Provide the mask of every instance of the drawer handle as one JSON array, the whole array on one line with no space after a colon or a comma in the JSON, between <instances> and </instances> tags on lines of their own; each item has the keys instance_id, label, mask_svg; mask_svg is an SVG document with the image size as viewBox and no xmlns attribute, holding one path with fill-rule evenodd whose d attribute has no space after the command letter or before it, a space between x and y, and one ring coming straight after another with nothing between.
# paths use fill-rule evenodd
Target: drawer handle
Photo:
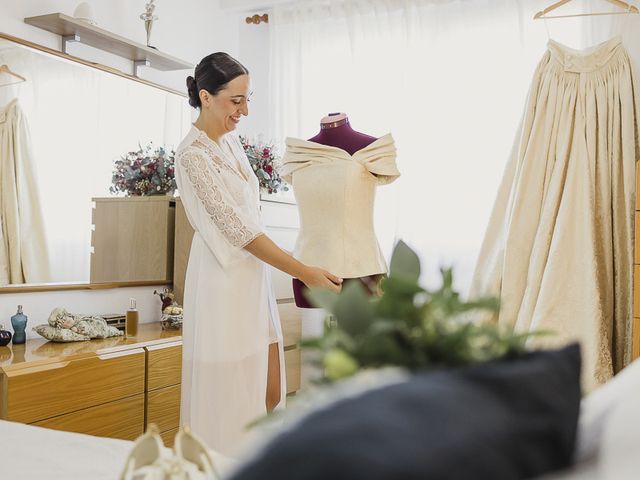
<instances>
[{"instance_id":1,"label":"drawer handle","mask_svg":"<svg viewBox=\"0 0 640 480\"><path fill-rule=\"evenodd\" d=\"M97 355L97 358L101 360L106 360L138 354L144 354L144 350L139 348L138 349L134 349L116 352L100 354Z\"/></svg>"},{"instance_id":2,"label":"drawer handle","mask_svg":"<svg viewBox=\"0 0 640 480\"><path fill-rule=\"evenodd\" d=\"M157 345L153 345L146 347L147 351L157 351L167 349L169 348L182 346L182 341L177 341L173 342L165 343Z\"/></svg>"}]
</instances>

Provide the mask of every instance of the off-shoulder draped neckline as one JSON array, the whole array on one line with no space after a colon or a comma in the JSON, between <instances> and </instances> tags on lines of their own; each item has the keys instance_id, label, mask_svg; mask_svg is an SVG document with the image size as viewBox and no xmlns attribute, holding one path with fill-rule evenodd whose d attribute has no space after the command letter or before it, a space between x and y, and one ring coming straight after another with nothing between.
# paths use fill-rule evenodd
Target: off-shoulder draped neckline
<instances>
[{"instance_id":1,"label":"off-shoulder draped neckline","mask_svg":"<svg viewBox=\"0 0 640 480\"><path fill-rule=\"evenodd\" d=\"M373 141L373 142L351 154L342 148L335 146L327 145L309 140L302 139L291 137L286 137L286 144L291 146L306 147L315 150L324 150L329 149L341 153L350 158L355 158L364 154L381 144L393 143L393 139L391 133L388 133Z\"/></svg>"}]
</instances>

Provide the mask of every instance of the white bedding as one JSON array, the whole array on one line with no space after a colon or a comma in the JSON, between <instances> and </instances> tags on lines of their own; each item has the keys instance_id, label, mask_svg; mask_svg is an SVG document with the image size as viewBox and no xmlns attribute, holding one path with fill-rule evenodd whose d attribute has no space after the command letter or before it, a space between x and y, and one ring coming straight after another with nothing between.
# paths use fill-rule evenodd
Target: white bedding
<instances>
[{"instance_id":1,"label":"white bedding","mask_svg":"<svg viewBox=\"0 0 640 480\"><path fill-rule=\"evenodd\" d=\"M640 480L640 360L636 360L608 383L585 398L582 402L581 407L576 454L577 465L570 472L546 476L542 480Z\"/></svg>"},{"instance_id":2,"label":"white bedding","mask_svg":"<svg viewBox=\"0 0 640 480\"><path fill-rule=\"evenodd\" d=\"M54 430L17 423L0 420L0 457L3 461L0 470L0 480L119 480L126 459L135 442ZM215 452L209 451L219 473L224 475L236 466L235 462Z\"/></svg>"},{"instance_id":3,"label":"white bedding","mask_svg":"<svg viewBox=\"0 0 640 480\"><path fill-rule=\"evenodd\" d=\"M1 479L23 480L118 480L127 456L133 445L131 441L119 440L53 430L0 420L0 456L3 460L0 475Z\"/></svg>"}]
</instances>

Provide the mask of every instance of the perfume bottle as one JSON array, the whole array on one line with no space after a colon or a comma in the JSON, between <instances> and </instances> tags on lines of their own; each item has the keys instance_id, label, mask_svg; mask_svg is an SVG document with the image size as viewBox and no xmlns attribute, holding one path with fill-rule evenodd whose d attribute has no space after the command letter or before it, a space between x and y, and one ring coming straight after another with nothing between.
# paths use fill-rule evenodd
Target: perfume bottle
<instances>
[{"instance_id":1,"label":"perfume bottle","mask_svg":"<svg viewBox=\"0 0 640 480\"><path fill-rule=\"evenodd\" d=\"M26 336L25 331L27 323L28 317L23 314L22 305L18 305L18 309L16 314L11 317L11 323L14 330L13 340L13 344L24 344L26 341Z\"/></svg>"},{"instance_id":2,"label":"perfume bottle","mask_svg":"<svg viewBox=\"0 0 640 480\"><path fill-rule=\"evenodd\" d=\"M136 336L138 331L139 313L136 307L136 298L130 298L130 306L126 313L125 330L125 334L127 337Z\"/></svg>"}]
</instances>

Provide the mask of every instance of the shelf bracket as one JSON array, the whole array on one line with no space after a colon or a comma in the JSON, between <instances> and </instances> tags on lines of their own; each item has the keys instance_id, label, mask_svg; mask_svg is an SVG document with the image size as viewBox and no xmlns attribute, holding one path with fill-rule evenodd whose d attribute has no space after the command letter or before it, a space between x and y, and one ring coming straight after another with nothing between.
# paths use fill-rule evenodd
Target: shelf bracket
<instances>
[{"instance_id":1,"label":"shelf bracket","mask_svg":"<svg viewBox=\"0 0 640 480\"><path fill-rule=\"evenodd\" d=\"M150 65L150 61L146 59L144 60L134 60L133 64L134 66L134 76L139 77L138 73L140 67L149 67Z\"/></svg>"},{"instance_id":2,"label":"shelf bracket","mask_svg":"<svg viewBox=\"0 0 640 480\"><path fill-rule=\"evenodd\" d=\"M79 42L81 41L80 36L77 34L74 34L70 35L66 35L62 36L62 49L63 53L68 54L68 43L72 43Z\"/></svg>"}]
</instances>

